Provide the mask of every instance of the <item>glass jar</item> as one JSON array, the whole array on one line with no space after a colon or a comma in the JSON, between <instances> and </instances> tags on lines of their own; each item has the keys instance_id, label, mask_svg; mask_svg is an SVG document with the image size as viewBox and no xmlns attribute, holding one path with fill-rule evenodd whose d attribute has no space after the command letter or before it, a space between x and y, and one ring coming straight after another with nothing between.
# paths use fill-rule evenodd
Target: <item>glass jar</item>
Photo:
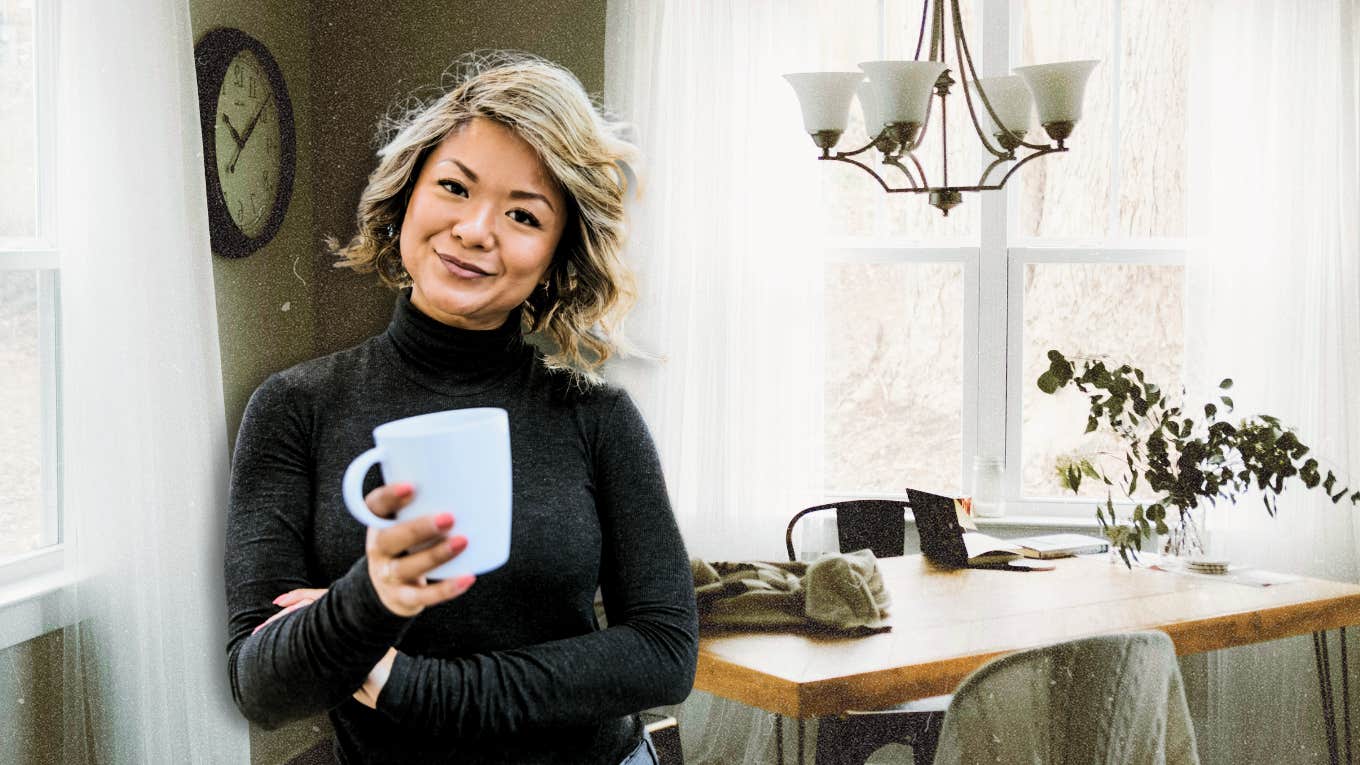
<instances>
[{"instance_id":1,"label":"glass jar","mask_svg":"<svg viewBox=\"0 0 1360 765\"><path fill-rule=\"evenodd\" d=\"M972 506L974 515L981 518L1000 517L1005 514L1005 507L1003 489L1003 479L1005 467L1004 457L975 456L973 467L972 496Z\"/></svg>"}]
</instances>

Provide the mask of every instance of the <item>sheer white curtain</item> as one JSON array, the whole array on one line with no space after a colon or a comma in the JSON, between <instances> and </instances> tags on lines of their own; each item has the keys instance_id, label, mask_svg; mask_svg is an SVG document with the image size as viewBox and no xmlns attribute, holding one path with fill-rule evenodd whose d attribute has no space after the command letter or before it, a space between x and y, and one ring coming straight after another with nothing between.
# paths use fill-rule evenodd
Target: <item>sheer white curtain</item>
<instances>
[{"instance_id":1,"label":"sheer white curtain","mask_svg":"<svg viewBox=\"0 0 1360 765\"><path fill-rule=\"evenodd\" d=\"M66 1L61 7L58 151L62 262L63 436L67 546L82 575L76 596L81 621L63 637L64 762L138 763L247 762L247 725L233 707L226 681L222 538L228 458L189 10L185 0L128 0L117 3Z\"/></svg>"},{"instance_id":2,"label":"sheer white curtain","mask_svg":"<svg viewBox=\"0 0 1360 765\"><path fill-rule=\"evenodd\" d=\"M1357 172L1357 3L1353 0L1217 0L1197 4L1191 94L1191 214L1196 236L1187 272L1187 378L1211 388L1223 377L1234 378L1232 395L1240 413L1271 413L1296 426L1319 460L1360 488L1360 176ZM1326 762L1319 693L1309 637L1215 653L1207 658L1207 714L1198 724L1204 762ZM1360 582L1359 512L1347 504L1335 507L1319 493L1296 491L1281 498L1279 517L1269 519L1258 497L1216 513L1210 520L1214 540L1234 561L1332 579Z\"/></svg>"},{"instance_id":3,"label":"sheer white curtain","mask_svg":"<svg viewBox=\"0 0 1360 765\"><path fill-rule=\"evenodd\" d=\"M630 334L643 349L666 357L662 364L629 362L613 365L609 375L629 388L649 421L665 467L676 513L691 556L712 559L782 559L784 525L797 509L816 502L821 493L822 360L820 172L814 145L803 130L796 98L781 73L855 66L853 61L826 61L817 19L832 18L833 3L735 0L610 0L607 18L606 105L632 124L645 158L641 196L633 201L629 257L641 276L639 303L630 321ZM772 761L771 717L696 692L680 712L687 763L746 763Z\"/></svg>"},{"instance_id":4,"label":"sheer white curtain","mask_svg":"<svg viewBox=\"0 0 1360 765\"><path fill-rule=\"evenodd\" d=\"M813 2L747 2L743 0L687 0L683 2L616 0L609 3L606 51L606 105L634 125L644 156L641 196L633 201L628 257L640 274L640 297L630 321L631 335L643 349L666 357L664 363L615 364L610 374L631 390L651 425L667 471L677 515L692 555L720 559L778 558L783 556L782 531L787 518L821 491L821 262L816 149L803 130L795 96L779 75L819 65Z\"/></svg>"}]
</instances>

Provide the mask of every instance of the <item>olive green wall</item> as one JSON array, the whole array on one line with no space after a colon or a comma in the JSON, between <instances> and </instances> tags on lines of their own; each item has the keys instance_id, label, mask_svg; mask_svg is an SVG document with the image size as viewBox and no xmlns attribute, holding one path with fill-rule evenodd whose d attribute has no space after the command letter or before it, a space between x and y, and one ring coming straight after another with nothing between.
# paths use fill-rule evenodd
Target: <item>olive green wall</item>
<instances>
[{"instance_id":1,"label":"olive green wall","mask_svg":"<svg viewBox=\"0 0 1360 765\"><path fill-rule=\"evenodd\" d=\"M195 43L214 27L236 27L264 43L282 70L294 111L298 161L291 201L279 233L260 250L244 258L231 259L213 255L213 263L227 422L233 440L248 396L267 375L312 356L316 319L315 301L317 250L313 230L313 199L315 186L309 173L310 159L318 143L312 127L310 100L314 62L309 31L312 3L302 0L281 0L274 2L224 2L220 0L191 0L191 17Z\"/></svg>"},{"instance_id":2,"label":"olive green wall","mask_svg":"<svg viewBox=\"0 0 1360 765\"><path fill-rule=\"evenodd\" d=\"M213 256L227 423L233 441L248 396L266 376L300 361L349 346L382 329L390 316L393 295L372 278L334 269L323 250L322 237L328 234L344 239L351 235L355 204L376 158L371 143L377 119L393 100L420 85L432 83L455 55L475 48L514 48L540 54L573 70L592 94L603 90L605 0L502 0L371 2L324 0L189 0L195 41L213 27L230 25L265 43L282 69L294 107L299 162L292 198L280 233L260 251L239 260ZM53 633L0 651L0 695L23 700L19 718L0 721L0 763L44 765L54 761L61 738L61 634ZM330 733L327 720L317 716L268 733L251 726L251 763L282 763Z\"/></svg>"}]
</instances>

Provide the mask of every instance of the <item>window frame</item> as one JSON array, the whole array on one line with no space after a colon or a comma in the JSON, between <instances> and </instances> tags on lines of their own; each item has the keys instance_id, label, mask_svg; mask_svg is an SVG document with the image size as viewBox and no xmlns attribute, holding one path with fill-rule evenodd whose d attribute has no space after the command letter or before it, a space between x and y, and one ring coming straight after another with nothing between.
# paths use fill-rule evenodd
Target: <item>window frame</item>
<instances>
[{"instance_id":1,"label":"window frame","mask_svg":"<svg viewBox=\"0 0 1360 765\"><path fill-rule=\"evenodd\" d=\"M1096 263L1185 266L1188 238L1120 239L1114 234L1086 241L1019 236L1017 196L1020 183L1012 183L1000 192L984 192L965 198L965 204L979 204L976 244L956 246L954 242L916 243L895 240L878 242L849 238L829 238L824 249L826 263L834 262L853 251L857 260L872 262L952 262L941 254L971 252L965 271L964 386L962 393L962 448L959 481L965 492L971 483L972 461L977 454L1004 458L1003 492L1010 524L1050 523L1074 526L1094 526L1091 498L1027 496L1022 491L1023 457L1022 418L1023 381L1024 269L1030 263ZM1009 73L1012 50L1019 50L1024 5L1006 0L977 0L978 71L983 77ZM1107 138L1111 143L1111 168L1119 168L1119 58L1112 56L1114 91L1110 106L1115 116ZM1109 193L1110 232L1119 231L1120 179L1115 171ZM827 492L827 501L855 497L904 498L905 492ZM1119 0L1108 0L1115 22L1106 51L1114 50L1121 38ZM879 1L880 28L885 17L884 0ZM1132 502L1115 500L1116 507L1132 507Z\"/></svg>"},{"instance_id":2,"label":"window frame","mask_svg":"<svg viewBox=\"0 0 1360 765\"><path fill-rule=\"evenodd\" d=\"M34 3L34 52L33 59L36 156L36 230L31 237L0 239L0 270L38 270L39 353L41 396L41 456L43 469L43 540L53 540L28 552L0 560L0 650L27 640L72 622L71 585L74 580L74 561L69 560L65 546L68 525L62 490L61 376L60 371L60 251L56 186L58 159L55 143L57 98L56 94L60 6L60 0L40 0Z\"/></svg>"}]
</instances>

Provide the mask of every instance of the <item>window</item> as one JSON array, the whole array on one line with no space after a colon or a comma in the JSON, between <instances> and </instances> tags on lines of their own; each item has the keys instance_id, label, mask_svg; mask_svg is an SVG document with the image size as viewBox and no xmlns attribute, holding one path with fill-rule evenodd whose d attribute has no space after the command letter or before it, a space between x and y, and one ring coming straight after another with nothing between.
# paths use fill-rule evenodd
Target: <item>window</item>
<instances>
[{"instance_id":1,"label":"window","mask_svg":"<svg viewBox=\"0 0 1360 765\"><path fill-rule=\"evenodd\" d=\"M0 487L0 587L60 565L61 526L60 522L57 345L59 258L56 247L51 185L55 167L51 143L53 3L35 4L35 0L0 0L0 136L0 187L5 190L4 204L0 206Z\"/></svg>"},{"instance_id":2,"label":"window","mask_svg":"<svg viewBox=\"0 0 1360 765\"><path fill-rule=\"evenodd\" d=\"M1044 395L1034 386L1051 347L1070 354L1104 355L1142 367L1167 391L1180 386L1183 342L1187 29L1174 21L1185 17L1189 0L1111 0L1097 4L1082 0L964 0L961 6L975 60L983 77L1028 63L1085 58L1102 59L1088 86L1084 115L1069 143L1073 151L1030 162L1011 179L1004 192L968 193L947 219L918 194L886 194L860 169L828 162L822 196L832 219L826 245L826 489L829 496L900 496L906 484L967 494L975 455L1005 457L1008 513L1088 516L1091 502L1062 492L1052 466L1063 454L1099 450L1098 434L1084 435L1085 407L1080 399ZM859 11L878 18L878 31L844 42L847 67L871 58L911 58L922 8L916 0L882 0ZM979 166L982 157L964 107L949 111L951 139L950 169ZM840 149L867 142L857 105ZM932 125L933 152L920 157L928 169L938 165L938 125Z\"/></svg>"}]
</instances>

